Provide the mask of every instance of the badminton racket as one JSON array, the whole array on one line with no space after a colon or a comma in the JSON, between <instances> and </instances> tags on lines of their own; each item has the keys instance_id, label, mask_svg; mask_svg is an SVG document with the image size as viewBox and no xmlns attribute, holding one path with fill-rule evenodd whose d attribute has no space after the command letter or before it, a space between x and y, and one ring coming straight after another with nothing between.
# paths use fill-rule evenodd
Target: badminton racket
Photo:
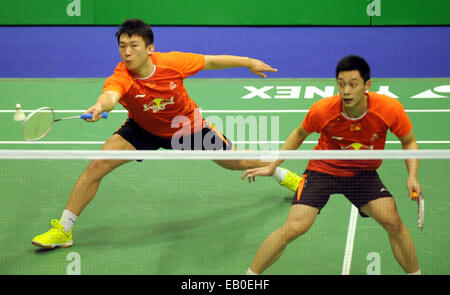
<instances>
[{"instance_id":1,"label":"badminton racket","mask_svg":"<svg viewBox=\"0 0 450 295\"><path fill-rule=\"evenodd\" d=\"M418 208L418 226L420 230L423 230L424 220L424 200L422 192L420 193L413 192L412 194L413 200L417 200Z\"/></svg>"},{"instance_id":2,"label":"badminton racket","mask_svg":"<svg viewBox=\"0 0 450 295\"><path fill-rule=\"evenodd\" d=\"M22 136L25 140L30 141L35 141L39 140L43 138L50 132L52 128L54 123L60 121L74 119L92 119L92 113L75 116L60 118L55 118L55 114L53 109L49 107L43 107L34 111L27 116L24 121L22 125ZM105 112L100 114L102 118L106 119L109 115Z\"/></svg>"}]
</instances>

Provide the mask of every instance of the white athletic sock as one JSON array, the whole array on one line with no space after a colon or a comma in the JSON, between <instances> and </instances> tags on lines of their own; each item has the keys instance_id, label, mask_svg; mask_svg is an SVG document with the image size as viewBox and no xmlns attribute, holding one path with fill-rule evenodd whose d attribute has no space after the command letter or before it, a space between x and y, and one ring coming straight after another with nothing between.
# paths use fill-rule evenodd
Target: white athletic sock
<instances>
[{"instance_id":1,"label":"white athletic sock","mask_svg":"<svg viewBox=\"0 0 450 295\"><path fill-rule=\"evenodd\" d=\"M64 229L68 234L70 231L77 219L77 216L68 210L64 209L61 218L59 222L64 226Z\"/></svg>"},{"instance_id":2,"label":"white athletic sock","mask_svg":"<svg viewBox=\"0 0 450 295\"><path fill-rule=\"evenodd\" d=\"M251 268L248 268L247 273L246 271L246 275L260 275L251 270Z\"/></svg>"},{"instance_id":3,"label":"white athletic sock","mask_svg":"<svg viewBox=\"0 0 450 295\"><path fill-rule=\"evenodd\" d=\"M286 176L288 171L287 170L283 168L277 167L274 174L273 175L274 178L280 183L285 180Z\"/></svg>"},{"instance_id":4,"label":"white athletic sock","mask_svg":"<svg viewBox=\"0 0 450 295\"><path fill-rule=\"evenodd\" d=\"M406 273L406 275L421 275L421 270L419 269L418 271L411 273Z\"/></svg>"}]
</instances>

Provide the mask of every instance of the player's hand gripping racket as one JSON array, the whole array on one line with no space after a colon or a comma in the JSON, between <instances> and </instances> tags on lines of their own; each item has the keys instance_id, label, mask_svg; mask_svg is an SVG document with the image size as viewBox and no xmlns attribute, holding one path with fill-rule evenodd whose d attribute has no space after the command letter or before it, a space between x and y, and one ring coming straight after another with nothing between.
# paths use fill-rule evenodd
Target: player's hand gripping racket
<instances>
[{"instance_id":1,"label":"player's hand gripping racket","mask_svg":"<svg viewBox=\"0 0 450 295\"><path fill-rule=\"evenodd\" d=\"M93 114L84 114L76 116L55 119L55 114L53 109L49 107L43 107L34 111L27 116L23 123L22 128L22 136L25 140L30 141L36 141L41 139L49 133L55 122L72 119L91 119ZM105 112L101 113L102 118L106 119L109 115Z\"/></svg>"},{"instance_id":2,"label":"player's hand gripping racket","mask_svg":"<svg viewBox=\"0 0 450 295\"><path fill-rule=\"evenodd\" d=\"M412 195L413 200L417 200L418 206L418 226L420 230L423 230L424 218L424 200L422 192L420 193L413 192Z\"/></svg>"}]
</instances>

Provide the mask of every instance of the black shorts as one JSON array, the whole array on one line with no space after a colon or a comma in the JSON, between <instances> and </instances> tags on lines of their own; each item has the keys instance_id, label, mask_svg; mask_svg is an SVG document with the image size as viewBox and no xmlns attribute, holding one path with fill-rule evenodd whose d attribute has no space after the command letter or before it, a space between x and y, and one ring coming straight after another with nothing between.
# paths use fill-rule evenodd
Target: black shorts
<instances>
[{"instance_id":1,"label":"black shorts","mask_svg":"<svg viewBox=\"0 0 450 295\"><path fill-rule=\"evenodd\" d=\"M359 209L364 205L373 200L384 197L392 197L391 193L386 189L376 171L364 171L350 177L344 177L332 175L310 170L306 170L301 181L298 189L294 197L292 204L302 204L311 206L321 210L328 201L331 194L342 194L354 205L358 208L359 212L362 217L368 217Z\"/></svg>"},{"instance_id":2,"label":"black shorts","mask_svg":"<svg viewBox=\"0 0 450 295\"><path fill-rule=\"evenodd\" d=\"M118 134L131 144L138 150L156 150L160 148L182 150L232 150L232 142L223 135L213 126L212 126L205 121L205 127L197 133L177 138L162 138L148 132L140 127L134 120L129 118L114 134Z\"/></svg>"}]
</instances>

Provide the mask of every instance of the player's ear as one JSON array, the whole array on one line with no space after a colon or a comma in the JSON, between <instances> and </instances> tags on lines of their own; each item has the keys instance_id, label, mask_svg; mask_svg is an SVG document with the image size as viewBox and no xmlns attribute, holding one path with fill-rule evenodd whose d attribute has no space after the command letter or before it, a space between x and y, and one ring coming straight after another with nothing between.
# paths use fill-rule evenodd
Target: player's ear
<instances>
[{"instance_id":1,"label":"player's ear","mask_svg":"<svg viewBox=\"0 0 450 295\"><path fill-rule=\"evenodd\" d=\"M147 51L148 55L151 55L154 51L154 44L151 44L147 46Z\"/></svg>"},{"instance_id":2,"label":"player's ear","mask_svg":"<svg viewBox=\"0 0 450 295\"><path fill-rule=\"evenodd\" d=\"M368 91L371 87L371 80L370 79L366 81L365 84L364 89L365 87L365 91Z\"/></svg>"}]
</instances>

